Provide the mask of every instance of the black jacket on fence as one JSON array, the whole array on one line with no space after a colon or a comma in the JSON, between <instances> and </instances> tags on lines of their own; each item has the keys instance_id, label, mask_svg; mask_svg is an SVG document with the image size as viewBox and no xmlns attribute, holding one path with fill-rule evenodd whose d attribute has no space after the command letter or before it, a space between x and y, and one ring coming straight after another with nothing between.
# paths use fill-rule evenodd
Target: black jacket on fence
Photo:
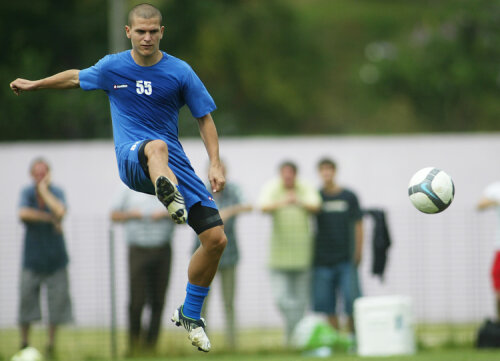
<instances>
[{"instance_id":1,"label":"black jacket on fence","mask_svg":"<svg viewBox=\"0 0 500 361\"><path fill-rule=\"evenodd\" d=\"M373 254L372 261L372 274L379 276L382 280L388 256L388 250L391 244L391 241L387 224L384 210L380 209L364 209L364 214L372 217L374 221L374 226L372 236L372 250Z\"/></svg>"}]
</instances>

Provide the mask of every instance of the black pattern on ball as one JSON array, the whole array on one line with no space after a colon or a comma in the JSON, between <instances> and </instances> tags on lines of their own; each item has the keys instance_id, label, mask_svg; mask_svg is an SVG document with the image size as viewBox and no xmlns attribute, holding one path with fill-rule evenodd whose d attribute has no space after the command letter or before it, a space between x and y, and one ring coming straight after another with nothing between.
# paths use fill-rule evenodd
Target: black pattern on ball
<instances>
[{"instance_id":1,"label":"black pattern on ball","mask_svg":"<svg viewBox=\"0 0 500 361\"><path fill-rule=\"evenodd\" d=\"M438 209L437 213L441 212L448 208L452 201L453 197L446 203L441 200L436 193L432 190L432 182L436 176L441 170L437 168L432 168L421 183L412 186L408 188L408 195L410 196L416 193L424 193L427 197ZM454 196L455 190L454 185L452 181L452 196Z\"/></svg>"}]
</instances>

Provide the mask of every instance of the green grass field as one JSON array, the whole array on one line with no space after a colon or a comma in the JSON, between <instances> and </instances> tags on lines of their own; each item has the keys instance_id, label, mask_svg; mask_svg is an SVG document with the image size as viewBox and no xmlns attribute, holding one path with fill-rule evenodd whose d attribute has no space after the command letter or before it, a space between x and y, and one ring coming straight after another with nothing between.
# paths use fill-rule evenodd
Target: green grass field
<instances>
[{"instance_id":1,"label":"green grass field","mask_svg":"<svg viewBox=\"0 0 500 361\"><path fill-rule=\"evenodd\" d=\"M262 360L271 361L326 360L345 361L354 361L358 360L369 361L437 361L493 361L500 360L500 351L482 351L480 352L468 349L464 350L441 350L420 352L416 355L410 356L376 357L365 357L338 355L333 355L328 358L306 357L299 354L255 354L247 355L241 354L219 355L210 355L210 354L198 356L168 358L169 361L179 361L188 359L194 361L208 360L233 361L258 361ZM141 361L146 359L134 359L134 361Z\"/></svg>"},{"instance_id":2,"label":"green grass field","mask_svg":"<svg viewBox=\"0 0 500 361\"><path fill-rule=\"evenodd\" d=\"M280 331L263 329L243 331L240 335L240 347L237 352L230 352L225 348L223 335L218 333L211 333L213 349L210 353L205 354L195 350L190 344L182 330L175 330L167 329L162 334L157 355L145 357L126 357L126 333L122 331L117 333L117 360L141 361L170 360L195 360L248 361L260 360L277 361L316 360L320 358L304 356L301 352L287 351L282 348L282 336ZM334 352L333 356L322 359L338 361L371 360L383 361L387 360L396 361L491 361L500 360L500 350L477 350L473 348L477 325L421 325L416 328L418 351L415 355L407 356L379 357L361 357L341 351ZM94 330L68 327L61 330L59 334L57 353L58 361L105 361L112 360L111 349L111 336L109 330ZM0 361L8 361L16 351L19 345L19 337L16 329L0 330ZM32 345L42 351L45 343L45 331L41 328L34 328L32 335Z\"/></svg>"}]
</instances>

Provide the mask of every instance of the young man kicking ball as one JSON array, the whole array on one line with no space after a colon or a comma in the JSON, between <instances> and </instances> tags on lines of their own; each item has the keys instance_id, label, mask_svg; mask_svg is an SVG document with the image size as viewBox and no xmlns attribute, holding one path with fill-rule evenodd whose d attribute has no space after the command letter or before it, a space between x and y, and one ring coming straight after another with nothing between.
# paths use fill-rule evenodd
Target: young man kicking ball
<instances>
[{"instance_id":1,"label":"young man kicking ball","mask_svg":"<svg viewBox=\"0 0 500 361\"><path fill-rule=\"evenodd\" d=\"M158 198L167 208L173 220L179 224L187 222L199 236L201 244L192 257L188 269L188 281L185 301L174 313L172 320L179 326L185 326L193 345L206 352L210 350L210 342L205 332L205 322L199 315L227 241L219 213L211 196L195 173L178 139L178 112L185 103L198 121L200 131L210 162L208 177L214 192L223 190L225 182L219 156L218 134L211 113L216 107L212 98L198 77L187 63L160 50L159 43L163 36L162 15L158 9L148 4L139 4L129 12L128 23L125 27L126 35L131 41L132 49L120 53L107 55L93 66L82 70L68 70L40 80L17 79L10 84L11 89L18 95L23 91L43 89L67 89L80 87L85 90L103 89L109 97L112 118L114 142L120 177L130 188L143 193L156 194Z\"/></svg>"}]
</instances>

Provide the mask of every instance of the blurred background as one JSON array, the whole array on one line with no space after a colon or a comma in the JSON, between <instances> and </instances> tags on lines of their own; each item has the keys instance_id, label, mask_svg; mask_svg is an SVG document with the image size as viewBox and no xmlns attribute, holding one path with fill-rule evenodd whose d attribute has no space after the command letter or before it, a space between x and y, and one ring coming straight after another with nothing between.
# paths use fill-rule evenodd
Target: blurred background
<instances>
[{"instance_id":1,"label":"blurred background","mask_svg":"<svg viewBox=\"0 0 500 361\"><path fill-rule=\"evenodd\" d=\"M365 254L361 275L364 295L404 294L413 297L418 346L473 345L479 323L495 314L489 271L493 255L495 213L478 214L474 208L485 186L500 177L496 156L500 151L500 1L318 0L189 0L150 1L162 11L165 31L161 49L190 63L215 99L219 109L213 113L221 140L221 154L229 166L229 178L241 184L248 200L254 203L264 182L277 175L278 164L286 158L298 162L300 176L320 186L315 163L326 154L339 162L339 181L358 193L362 207L385 209L393 242L383 281L371 275L371 222L366 219ZM18 191L29 182L28 163L39 154L47 158L53 167L53 181L66 190L70 212L65 222L76 323L61 331L69 359L113 357L113 340L117 340L117 355L123 356L126 343L126 250L120 228L110 237L109 215L112 198L120 183L114 157L108 99L102 92L42 91L14 97L7 84L18 77L37 79L63 70L88 68L106 54L130 48L123 29L129 8L143 1L109 0L65 0L35 1L0 2L0 25L3 49L0 59L0 159L2 164L0 218L0 359L7 358L20 346L16 329L17 291L23 229L17 218ZM257 211L241 217L239 229L242 247L242 262L238 277L245 287L236 297L241 331L255 334L254 350L280 349L282 321L274 307L269 290L266 259L271 220ZM437 216L419 215L407 200L406 184L414 172L427 165L445 169L454 179L458 196L449 210ZM172 308L183 299L186 267L194 237L188 227L179 227L174 240L174 261L164 318L163 355L190 353L174 342L177 336L168 319ZM196 124L187 109L183 109L179 122L180 137L199 175L205 180L206 160ZM210 320L215 334L224 326L221 300L215 295ZM34 344L44 347L44 328L40 326ZM116 332L111 329L113 304L117 313Z\"/></svg>"},{"instance_id":2,"label":"blurred background","mask_svg":"<svg viewBox=\"0 0 500 361\"><path fill-rule=\"evenodd\" d=\"M393 1L389 0L331 1L326 0L256 1L165 1L152 1L162 10L166 31L161 48L193 65L220 107L215 116L222 135L283 135L376 133L457 132L498 131L500 71L498 65L500 46L500 13L498 1ZM138 1L110 0L63 1L59 0L33 2L22 0L0 4L2 33L10 35L4 39L0 73L2 83L7 84L16 77L37 78L70 68L82 69L92 65L109 51L128 49L129 44L124 34L125 14ZM111 138L107 98L98 93L44 92L13 100L8 87L2 87L2 129L0 141ZM198 130L188 121L180 121L181 136L195 136ZM113 4L122 10L123 14L111 11Z\"/></svg>"}]
</instances>

